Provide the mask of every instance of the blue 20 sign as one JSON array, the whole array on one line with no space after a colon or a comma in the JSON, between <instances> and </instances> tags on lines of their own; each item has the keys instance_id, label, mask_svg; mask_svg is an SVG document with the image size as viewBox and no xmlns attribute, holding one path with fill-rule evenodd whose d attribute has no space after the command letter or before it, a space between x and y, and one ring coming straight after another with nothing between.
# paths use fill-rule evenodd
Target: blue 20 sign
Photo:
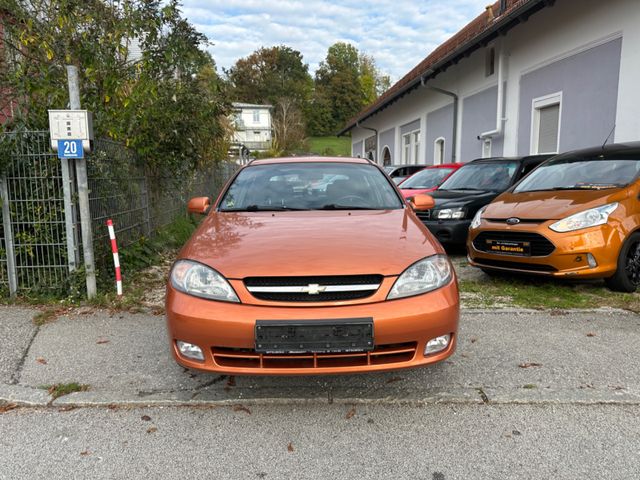
<instances>
[{"instance_id":1,"label":"blue 20 sign","mask_svg":"<svg viewBox=\"0 0 640 480\"><path fill-rule=\"evenodd\" d=\"M58 158L84 158L84 153L83 149L82 140L58 140Z\"/></svg>"}]
</instances>

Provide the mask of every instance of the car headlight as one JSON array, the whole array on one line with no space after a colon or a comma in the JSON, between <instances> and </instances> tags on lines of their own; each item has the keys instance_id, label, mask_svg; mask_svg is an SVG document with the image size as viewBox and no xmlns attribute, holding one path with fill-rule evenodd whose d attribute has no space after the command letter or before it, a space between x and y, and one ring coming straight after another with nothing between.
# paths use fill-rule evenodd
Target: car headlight
<instances>
[{"instance_id":1,"label":"car headlight","mask_svg":"<svg viewBox=\"0 0 640 480\"><path fill-rule=\"evenodd\" d=\"M580 212L558 221L549 226L550 229L556 232L563 233L600 225L607 223L609 215L618 207L618 203L614 202L609 204Z\"/></svg>"},{"instance_id":2,"label":"car headlight","mask_svg":"<svg viewBox=\"0 0 640 480\"><path fill-rule=\"evenodd\" d=\"M439 288L447 284L452 279L452 268L448 258L444 255L435 255L426 258L415 263L405 270L395 282L387 298L388 299L394 299L416 295L428 292Z\"/></svg>"},{"instance_id":3,"label":"car headlight","mask_svg":"<svg viewBox=\"0 0 640 480\"><path fill-rule=\"evenodd\" d=\"M224 277L211 268L199 263L188 260L178 260L173 267L170 276L171 283L174 288L184 293L198 297L215 300L234 302L240 302L233 289Z\"/></svg>"},{"instance_id":4,"label":"car headlight","mask_svg":"<svg viewBox=\"0 0 640 480\"><path fill-rule=\"evenodd\" d=\"M434 213L437 219L463 219L465 216L465 209L461 207L456 208L449 208L440 210Z\"/></svg>"},{"instance_id":5,"label":"car headlight","mask_svg":"<svg viewBox=\"0 0 640 480\"><path fill-rule=\"evenodd\" d=\"M473 219L470 225L470 229L474 229L479 227L481 223L482 215L485 211L486 210L486 206L480 209L476 214Z\"/></svg>"}]
</instances>

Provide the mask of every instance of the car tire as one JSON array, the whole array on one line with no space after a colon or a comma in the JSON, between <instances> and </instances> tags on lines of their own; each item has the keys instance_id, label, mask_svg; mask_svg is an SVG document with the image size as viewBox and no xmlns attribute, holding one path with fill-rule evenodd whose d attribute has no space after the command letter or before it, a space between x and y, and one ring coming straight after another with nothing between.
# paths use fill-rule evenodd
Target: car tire
<instances>
[{"instance_id":1,"label":"car tire","mask_svg":"<svg viewBox=\"0 0 640 480\"><path fill-rule=\"evenodd\" d=\"M640 233L636 232L631 235L623 245L619 254L616 273L611 277L604 280L609 289L614 291L630 293L635 292L640 283Z\"/></svg>"}]
</instances>

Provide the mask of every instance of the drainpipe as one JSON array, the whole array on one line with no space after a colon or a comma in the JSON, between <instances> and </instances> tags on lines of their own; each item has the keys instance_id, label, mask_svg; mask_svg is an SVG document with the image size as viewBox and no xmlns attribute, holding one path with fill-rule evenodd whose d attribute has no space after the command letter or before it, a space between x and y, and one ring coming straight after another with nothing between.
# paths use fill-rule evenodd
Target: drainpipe
<instances>
[{"instance_id":1,"label":"drainpipe","mask_svg":"<svg viewBox=\"0 0 640 480\"><path fill-rule=\"evenodd\" d=\"M497 104L496 125L496 129L482 133L477 138L480 140L490 138L498 137L503 135L504 123L506 119L503 117L504 107L504 52L502 45L500 45L498 63L498 89Z\"/></svg>"},{"instance_id":2,"label":"drainpipe","mask_svg":"<svg viewBox=\"0 0 640 480\"><path fill-rule=\"evenodd\" d=\"M458 95L450 91L437 87L426 84L424 75L421 79L421 85L426 88L443 94L452 97L454 101L453 111L453 119L452 142L452 162L455 163L457 158L456 154L457 146L458 114L459 99Z\"/></svg>"},{"instance_id":3,"label":"drainpipe","mask_svg":"<svg viewBox=\"0 0 640 480\"><path fill-rule=\"evenodd\" d=\"M361 126L359 121L356 122L356 127L372 131L375 133L376 143L376 147L375 149L376 155L375 163L378 163L378 151L379 143L378 130L374 128ZM364 139L363 142L366 142L366 139ZM366 153L365 151L365 155L366 157Z\"/></svg>"}]
</instances>

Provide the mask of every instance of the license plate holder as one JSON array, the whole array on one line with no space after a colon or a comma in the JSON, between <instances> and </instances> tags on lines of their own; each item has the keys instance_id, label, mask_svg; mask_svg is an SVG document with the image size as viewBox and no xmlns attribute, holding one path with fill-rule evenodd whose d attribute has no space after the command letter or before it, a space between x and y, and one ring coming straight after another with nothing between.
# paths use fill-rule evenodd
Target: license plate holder
<instances>
[{"instance_id":1,"label":"license plate holder","mask_svg":"<svg viewBox=\"0 0 640 480\"><path fill-rule=\"evenodd\" d=\"M524 256L531 256L531 246L530 242L522 241L495 240L487 239L487 247L489 252L505 255Z\"/></svg>"},{"instance_id":2,"label":"license plate holder","mask_svg":"<svg viewBox=\"0 0 640 480\"><path fill-rule=\"evenodd\" d=\"M351 353L371 351L374 347L373 318L354 318L350 319L314 320L299 321L295 320L257 320L255 327L255 349L257 353L270 354L328 353Z\"/></svg>"}]
</instances>

